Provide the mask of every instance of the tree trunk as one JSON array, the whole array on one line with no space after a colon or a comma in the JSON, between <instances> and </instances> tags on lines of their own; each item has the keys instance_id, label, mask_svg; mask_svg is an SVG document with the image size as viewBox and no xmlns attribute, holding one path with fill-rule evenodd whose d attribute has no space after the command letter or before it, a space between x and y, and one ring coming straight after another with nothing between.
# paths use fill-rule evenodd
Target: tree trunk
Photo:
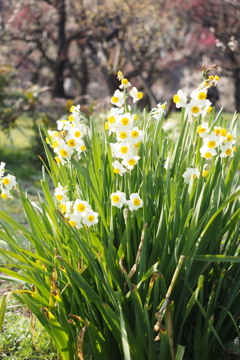
<instances>
[{"instance_id":1,"label":"tree trunk","mask_svg":"<svg viewBox=\"0 0 240 360\"><path fill-rule=\"evenodd\" d=\"M65 0L58 0L56 5L59 16L58 29L58 48L57 59L53 67L54 76L53 91L53 97L65 97L64 84L64 72L66 65L68 57L68 45L66 41L65 27L66 23L66 13Z\"/></svg>"},{"instance_id":2,"label":"tree trunk","mask_svg":"<svg viewBox=\"0 0 240 360\"><path fill-rule=\"evenodd\" d=\"M83 57L81 63L82 76L81 81L81 91L80 95L83 96L87 95L87 87L89 83L89 77L87 61L86 55L82 52L83 53ZM85 103L85 100L84 101Z\"/></svg>"},{"instance_id":3,"label":"tree trunk","mask_svg":"<svg viewBox=\"0 0 240 360\"><path fill-rule=\"evenodd\" d=\"M240 113L240 67L236 67L233 71L234 88L234 92L235 108L238 113Z\"/></svg>"},{"instance_id":4,"label":"tree trunk","mask_svg":"<svg viewBox=\"0 0 240 360\"><path fill-rule=\"evenodd\" d=\"M57 60L57 61L54 65L53 71L54 71L53 93L54 98L55 97L58 97L65 98L64 83L64 73L66 60Z\"/></svg>"}]
</instances>

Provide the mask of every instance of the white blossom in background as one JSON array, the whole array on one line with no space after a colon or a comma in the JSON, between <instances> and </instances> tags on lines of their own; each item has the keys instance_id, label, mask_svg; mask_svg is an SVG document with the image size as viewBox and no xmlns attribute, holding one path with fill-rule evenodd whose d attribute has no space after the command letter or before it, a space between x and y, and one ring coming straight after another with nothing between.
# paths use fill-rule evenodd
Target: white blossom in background
<instances>
[{"instance_id":1,"label":"white blossom in background","mask_svg":"<svg viewBox=\"0 0 240 360\"><path fill-rule=\"evenodd\" d=\"M162 118L162 116L166 114L166 107L167 103L165 102L166 103L161 103L157 104L157 108L153 108L150 113L150 116L154 118L158 121Z\"/></svg>"},{"instance_id":2,"label":"white blossom in background","mask_svg":"<svg viewBox=\"0 0 240 360\"><path fill-rule=\"evenodd\" d=\"M182 175L184 178L186 183L189 184L191 180L192 181L197 178L199 178L200 174L199 170L197 169L199 168L187 168L183 175Z\"/></svg>"}]
</instances>

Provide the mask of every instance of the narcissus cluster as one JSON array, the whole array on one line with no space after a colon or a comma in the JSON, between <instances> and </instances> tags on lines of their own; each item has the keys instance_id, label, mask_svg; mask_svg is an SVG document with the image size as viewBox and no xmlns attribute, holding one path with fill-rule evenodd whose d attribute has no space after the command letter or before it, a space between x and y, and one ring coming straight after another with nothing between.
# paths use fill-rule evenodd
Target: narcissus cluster
<instances>
[{"instance_id":1,"label":"narcissus cluster","mask_svg":"<svg viewBox=\"0 0 240 360\"><path fill-rule=\"evenodd\" d=\"M62 119L57 121L57 131L48 130L48 133L50 140L47 137L46 142L49 143L56 155L55 159L58 164L64 164L70 160L73 155L75 155L77 159L80 159L81 155L86 149L85 143L83 139L86 134L89 133L89 128L85 124L83 115L80 111L80 105L76 106L72 106L70 110L71 114L68 118L68 120Z\"/></svg>"},{"instance_id":2,"label":"narcissus cluster","mask_svg":"<svg viewBox=\"0 0 240 360\"><path fill-rule=\"evenodd\" d=\"M204 157L206 159L210 159L218 154L220 157L232 157L236 151L235 140L234 136L230 133L224 128L218 127L214 127L211 133L207 123L202 124L197 127L197 132L202 139L203 137L203 145L200 149L201 157Z\"/></svg>"},{"instance_id":3,"label":"narcissus cluster","mask_svg":"<svg viewBox=\"0 0 240 360\"><path fill-rule=\"evenodd\" d=\"M189 115L196 116L202 115L204 117L208 113L212 112L212 103L207 99L207 95L208 89L212 87L217 85L217 84L220 79L218 76L209 76L209 78L202 82L190 95L190 101L187 97L187 94L180 90L173 97L173 101L176 105L177 109L178 108L184 107Z\"/></svg>"},{"instance_id":4,"label":"narcissus cluster","mask_svg":"<svg viewBox=\"0 0 240 360\"><path fill-rule=\"evenodd\" d=\"M134 193L130 195L130 200L126 200L126 195L125 193L118 190L114 193L112 193L110 197L111 199L111 205L122 209L123 205L128 205L130 211L136 210L139 208L143 207L143 201L140 197L138 193Z\"/></svg>"},{"instance_id":5,"label":"narcissus cluster","mask_svg":"<svg viewBox=\"0 0 240 360\"><path fill-rule=\"evenodd\" d=\"M88 202L84 200L78 199L73 200L75 201L71 201L68 197L68 187L66 186L64 187L59 183L57 188L55 189L54 196L58 200L59 204L58 206L60 210L64 215L67 220L72 227L76 227L78 229L82 228L84 224L88 227L92 226L98 222L98 213L93 210Z\"/></svg>"},{"instance_id":6,"label":"narcissus cluster","mask_svg":"<svg viewBox=\"0 0 240 360\"><path fill-rule=\"evenodd\" d=\"M13 197L10 192L16 184L16 180L15 176L9 174L7 175L3 174L6 172L5 167L6 164L3 162L1 162L0 167L0 195L2 199L4 199L13 198Z\"/></svg>"},{"instance_id":7,"label":"narcissus cluster","mask_svg":"<svg viewBox=\"0 0 240 360\"><path fill-rule=\"evenodd\" d=\"M134 103L142 99L143 94L134 87L127 94L127 89L131 87L131 83L123 76L122 72L118 71L118 78L121 82L119 88L124 91L121 91L117 89L111 99L111 103L116 107L112 107L107 117L108 122L105 125L105 129L110 131L108 133L115 133L117 141L116 143L110 143L112 153L114 160L112 164L114 173L121 176L126 172L133 169L141 157L138 156L138 147L141 141L144 137L144 131L139 129L134 123L137 117L132 113L131 108L127 103L127 97L131 96Z\"/></svg>"}]
</instances>

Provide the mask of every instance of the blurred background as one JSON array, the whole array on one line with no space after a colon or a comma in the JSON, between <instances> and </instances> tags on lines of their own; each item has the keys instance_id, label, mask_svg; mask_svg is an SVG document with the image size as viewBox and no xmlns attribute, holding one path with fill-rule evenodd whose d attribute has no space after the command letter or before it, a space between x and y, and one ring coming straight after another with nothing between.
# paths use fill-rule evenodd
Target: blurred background
<instances>
[{"instance_id":1,"label":"blurred background","mask_svg":"<svg viewBox=\"0 0 240 360\"><path fill-rule=\"evenodd\" d=\"M120 69L131 83L144 93L144 97L138 106L150 109L160 102L168 102L168 115L176 110L172 100L173 95L181 88L189 94L202 80L201 71L202 65L209 67L217 63L220 69L211 72L222 77L218 87L210 90L208 97L218 109L223 105L226 112L240 111L240 0L67 0L0 0L0 152L7 158L6 151L14 147L19 149L31 146L31 152L24 157L40 153L38 126L42 121L48 126L54 126L56 120L67 113L72 104L81 104L81 109L88 115L96 113L98 117L110 108L110 98L119 85L116 74Z\"/></svg>"}]
</instances>

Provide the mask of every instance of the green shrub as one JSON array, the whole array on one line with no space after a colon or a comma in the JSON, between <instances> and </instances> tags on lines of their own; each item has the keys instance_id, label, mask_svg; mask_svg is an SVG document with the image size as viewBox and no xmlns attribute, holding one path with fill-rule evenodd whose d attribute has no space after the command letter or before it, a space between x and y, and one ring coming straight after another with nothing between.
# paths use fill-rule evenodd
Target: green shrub
<instances>
[{"instance_id":1,"label":"green shrub","mask_svg":"<svg viewBox=\"0 0 240 360\"><path fill-rule=\"evenodd\" d=\"M33 358L44 359L57 360L56 350L47 332L36 319L31 326L31 319L25 316L22 313L8 312L6 313L5 322L2 331L0 334L0 359L13 360L32 360Z\"/></svg>"}]
</instances>

